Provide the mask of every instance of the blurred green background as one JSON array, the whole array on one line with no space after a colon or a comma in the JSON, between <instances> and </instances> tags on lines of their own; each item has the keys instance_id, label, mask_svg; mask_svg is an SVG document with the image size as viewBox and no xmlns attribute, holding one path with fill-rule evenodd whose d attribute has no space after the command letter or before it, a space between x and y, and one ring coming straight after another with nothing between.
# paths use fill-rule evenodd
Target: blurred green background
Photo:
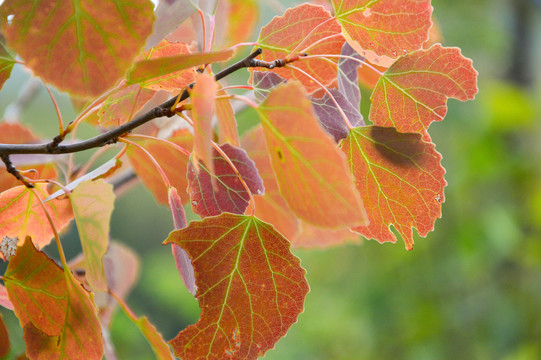
<instances>
[{"instance_id":1,"label":"blurred green background","mask_svg":"<svg viewBox=\"0 0 541 360\"><path fill-rule=\"evenodd\" d=\"M541 359L541 106L541 2L533 0L433 0L434 14L441 28L444 45L460 47L465 56L472 58L479 75L479 93L475 101L464 103L451 100L445 121L431 125L430 132L442 157L448 183L442 217L427 238L415 238L415 250L406 253L403 243L381 245L374 241L323 250L295 250L306 270L311 291L306 300L305 311L286 336L265 356L265 360L442 359L494 359L517 360ZM199 318L199 309L195 300L183 287L168 248L160 245L172 228L169 209L156 205L148 190L139 185L117 201L112 222L112 237L127 244L139 253L142 266L140 280L127 301L137 314L146 314L168 340ZM111 334L119 359L152 359L152 353L140 333L124 314L116 313ZM22 115L44 137L53 137L57 128L54 111L45 92L42 88L37 98ZM14 100L29 76L17 67L0 95L0 114ZM10 312L1 309L17 351L24 349L17 321ZM73 229L62 240L72 256L81 250ZM274 0L262 6L262 24L268 21L281 2ZM66 97L59 96L66 120L75 116ZM253 124L254 113L240 114L239 124ZM363 112L367 112L369 93L363 93Z\"/></svg>"}]
</instances>

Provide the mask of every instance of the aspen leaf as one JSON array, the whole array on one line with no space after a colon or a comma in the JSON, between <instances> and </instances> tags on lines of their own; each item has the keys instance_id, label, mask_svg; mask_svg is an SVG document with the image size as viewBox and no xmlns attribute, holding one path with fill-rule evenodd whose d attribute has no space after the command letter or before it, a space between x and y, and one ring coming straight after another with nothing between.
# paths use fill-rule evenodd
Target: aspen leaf
<instances>
[{"instance_id":1,"label":"aspen leaf","mask_svg":"<svg viewBox=\"0 0 541 360\"><path fill-rule=\"evenodd\" d=\"M308 291L304 270L300 265L300 260L290 253L288 241L271 226L254 217L224 213L218 216L191 222L187 228L172 232L165 242L178 244L186 250L192 259L198 288L196 296L202 311L200 320L179 333L170 343L174 350L176 356L186 359L220 358L241 359L255 359L274 347L275 343L284 335L303 310L304 299Z\"/></svg>"},{"instance_id":2,"label":"aspen leaf","mask_svg":"<svg viewBox=\"0 0 541 360\"><path fill-rule=\"evenodd\" d=\"M441 216L441 204L444 200L443 190L446 184L444 177L445 170L441 165L441 155L436 152L434 144L423 141L421 134L398 133L395 129L373 126L354 128L342 143L342 149L347 154L351 169L355 177L357 188L361 194L370 222L369 226L359 226L352 229L369 238L375 239L380 242L396 242L396 237L388 226L393 225L402 237L408 250L413 249L412 227L416 228L419 235L424 236L433 229L435 220Z\"/></svg>"},{"instance_id":3,"label":"aspen leaf","mask_svg":"<svg viewBox=\"0 0 541 360\"><path fill-rule=\"evenodd\" d=\"M147 41L145 48L149 49L159 44L166 36L174 31L197 10L192 5L192 0L176 0L174 1L159 1L155 11L155 15L156 19L153 25L153 30Z\"/></svg>"},{"instance_id":4,"label":"aspen leaf","mask_svg":"<svg viewBox=\"0 0 541 360\"><path fill-rule=\"evenodd\" d=\"M247 208L250 200L249 194L234 170L226 160L217 150L213 149L214 174L210 172L205 165L199 164L200 171L196 172L192 162L189 163L187 175L189 192L193 211L203 217L218 215L223 212L243 214ZM254 163L243 150L227 143L220 146L221 150L225 153L244 181L252 194L264 194L265 190Z\"/></svg>"},{"instance_id":5,"label":"aspen leaf","mask_svg":"<svg viewBox=\"0 0 541 360\"><path fill-rule=\"evenodd\" d=\"M160 165L169 179L172 186L183 191L187 186L186 174L189 158L183 153L159 140L152 140L148 140L138 141L136 142L148 150ZM151 190L158 203L164 204L168 204L168 189L164 184L162 179L156 170L154 165L145 153L141 150L133 146L129 146L127 152L128 157L136 174L146 187ZM167 140L190 151L192 147L192 135L186 130L180 130ZM182 197L184 202L188 201L187 195Z\"/></svg>"},{"instance_id":6,"label":"aspen leaf","mask_svg":"<svg viewBox=\"0 0 541 360\"><path fill-rule=\"evenodd\" d=\"M420 50L402 57L393 64L383 75L379 80L371 96L372 106L370 112L370 120L376 125L388 127L394 127L401 132L415 132L424 133L433 121L440 121L445 117L447 110L447 99L451 97L464 101L473 99L478 91L477 84L477 71L473 68L471 60L462 56L459 48L444 48L439 43L426 50Z\"/></svg>"},{"instance_id":7,"label":"aspen leaf","mask_svg":"<svg viewBox=\"0 0 541 360\"><path fill-rule=\"evenodd\" d=\"M8 51L5 47L4 43L0 37L0 90L8 78L10 77L11 71L15 63L15 61Z\"/></svg>"},{"instance_id":8,"label":"aspen leaf","mask_svg":"<svg viewBox=\"0 0 541 360\"><path fill-rule=\"evenodd\" d=\"M234 50L224 50L210 53L203 53L183 54L179 55L162 57L154 59L142 60L137 62L129 73L127 79L127 84L144 83L150 80L157 78L186 69L209 63L223 62L229 60L234 54Z\"/></svg>"},{"instance_id":9,"label":"aspen leaf","mask_svg":"<svg viewBox=\"0 0 541 360\"><path fill-rule=\"evenodd\" d=\"M108 248L109 240L110 221L114 205L115 196L113 192L113 187L102 179L94 181L87 181L82 183L76 187L69 197L70 199L85 259L86 279L91 288L96 290L107 291L107 282L104 271L103 258Z\"/></svg>"},{"instance_id":10,"label":"aspen leaf","mask_svg":"<svg viewBox=\"0 0 541 360\"><path fill-rule=\"evenodd\" d=\"M71 274L65 272L43 253L36 249L28 237L9 263L5 274L3 278L10 298L14 306L14 310L24 330L24 335L29 359L59 359L63 358L78 359L101 359L103 352L103 343L101 335L101 327L96 315L97 311L91 299L90 295Z\"/></svg>"},{"instance_id":11,"label":"aspen leaf","mask_svg":"<svg viewBox=\"0 0 541 360\"><path fill-rule=\"evenodd\" d=\"M119 126L131 120L144 105L153 97L156 92L152 90L144 88L137 84L133 84L115 92L107 97L103 105L97 113L100 125L104 127L111 126Z\"/></svg>"},{"instance_id":12,"label":"aspen leaf","mask_svg":"<svg viewBox=\"0 0 541 360\"><path fill-rule=\"evenodd\" d=\"M340 35L341 29L339 25L323 7L309 4L304 4L287 10L283 16L274 18L269 24L262 28L257 42L264 50L260 58L267 61L286 58L291 52L295 55L306 50L310 55L327 54L339 54L345 39ZM295 63L295 65L315 78L324 85L330 85L336 78L337 67L335 59L330 60L311 58ZM283 68L274 68L273 72L288 80L296 79L302 83L309 94L320 88L318 84L303 74L293 69ZM325 41L318 42L326 37Z\"/></svg>"},{"instance_id":13,"label":"aspen leaf","mask_svg":"<svg viewBox=\"0 0 541 360\"><path fill-rule=\"evenodd\" d=\"M265 137L262 126L259 125L243 135L242 141L242 145L250 157L255 163L259 174L265 186L265 195L254 196L255 204L255 215L262 220L272 224L282 234L288 239L293 239L299 230L299 221L296 216L289 208L285 200L280 193L279 186L275 176L267 150L265 142Z\"/></svg>"},{"instance_id":14,"label":"aspen leaf","mask_svg":"<svg viewBox=\"0 0 541 360\"><path fill-rule=\"evenodd\" d=\"M348 42L361 56L378 65L389 66L396 58L409 52L421 49L423 44L428 40L431 23L432 6L430 0L381 0L377 1L363 0L332 0L336 18L343 28L344 34Z\"/></svg>"},{"instance_id":15,"label":"aspen leaf","mask_svg":"<svg viewBox=\"0 0 541 360\"><path fill-rule=\"evenodd\" d=\"M151 31L153 19L153 4L147 0L137 0L125 2L113 2L106 0L98 0L90 2L65 1L57 0L27 1L9 0L4 2L0 8L1 21L8 45L22 57L35 74L59 88L75 94L90 97L99 95L110 87L123 76Z\"/></svg>"},{"instance_id":16,"label":"aspen leaf","mask_svg":"<svg viewBox=\"0 0 541 360\"><path fill-rule=\"evenodd\" d=\"M360 108L361 100L361 95L359 87L358 74L358 69L362 64L354 59L362 60L362 57L347 43L344 44L341 50L341 55L350 57L352 58L341 58L338 63L337 81L339 91L345 96L352 106L358 110Z\"/></svg>"},{"instance_id":17,"label":"aspen leaf","mask_svg":"<svg viewBox=\"0 0 541 360\"><path fill-rule=\"evenodd\" d=\"M215 42L225 47L230 46L253 39L251 36L257 24L259 11L257 0L223 0L218 2L216 21L217 23L216 28L222 31L216 31L215 38Z\"/></svg>"},{"instance_id":18,"label":"aspen leaf","mask_svg":"<svg viewBox=\"0 0 541 360\"><path fill-rule=\"evenodd\" d=\"M194 142L193 153L196 170L199 165L198 161L202 161L210 173L214 173L214 163L212 160L212 141L213 135L212 122L216 107L216 103L215 99L218 86L213 76L205 73L197 74L195 85L190 95L192 103L192 117L194 125Z\"/></svg>"},{"instance_id":19,"label":"aspen leaf","mask_svg":"<svg viewBox=\"0 0 541 360\"><path fill-rule=\"evenodd\" d=\"M255 97L260 101L263 101L267 96L271 89L278 85L288 81L277 74L273 72L265 71L253 71L252 82Z\"/></svg>"},{"instance_id":20,"label":"aspen leaf","mask_svg":"<svg viewBox=\"0 0 541 360\"><path fill-rule=\"evenodd\" d=\"M157 360L173 360L175 359L171 352L171 349L163 339L161 334L157 330L149 321L145 316L139 318L134 321L136 325L140 330L151 346L152 350L153 350Z\"/></svg>"},{"instance_id":21,"label":"aspen leaf","mask_svg":"<svg viewBox=\"0 0 541 360\"><path fill-rule=\"evenodd\" d=\"M346 243L360 243L360 236L347 228L339 229L329 229L317 227L307 223L303 222L301 224L301 231L291 240L292 247L297 248L329 248L327 247L342 245Z\"/></svg>"},{"instance_id":22,"label":"aspen leaf","mask_svg":"<svg viewBox=\"0 0 541 360\"><path fill-rule=\"evenodd\" d=\"M9 299L7 292L7 291L3 285L0 285L0 305L10 310L14 310L13 305Z\"/></svg>"},{"instance_id":23,"label":"aspen leaf","mask_svg":"<svg viewBox=\"0 0 541 360\"><path fill-rule=\"evenodd\" d=\"M234 146L239 146L239 140L236 120L234 111L229 98L216 98L216 117L218 125L218 139L221 144L225 143L229 143ZM219 93L225 95L227 95L223 91ZM220 84L219 88L222 89L222 85Z\"/></svg>"},{"instance_id":24,"label":"aspen leaf","mask_svg":"<svg viewBox=\"0 0 541 360\"><path fill-rule=\"evenodd\" d=\"M31 236L35 245L41 248L49 243L54 234L49 224L46 216L38 200L32 191L23 185L7 190L0 194L0 226L5 236L16 237L21 241L27 236ZM73 217L71 206L69 200L65 199L61 200L55 199L45 203L45 207L49 213L58 232L67 225ZM42 184L37 184L34 189L43 201L48 196L46 185Z\"/></svg>"},{"instance_id":25,"label":"aspen leaf","mask_svg":"<svg viewBox=\"0 0 541 360\"><path fill-rule=\"evenodd\" d=\"M298 83L287 83L274 88L267 98L257 109L263 126L267 148L281 193L291 209L300 219L322 227L337 228L362 224L366 223L366 215L359 195L356 190L344 156L332 140L319 125L303 90Z\"/></svg>"}]
</instances>

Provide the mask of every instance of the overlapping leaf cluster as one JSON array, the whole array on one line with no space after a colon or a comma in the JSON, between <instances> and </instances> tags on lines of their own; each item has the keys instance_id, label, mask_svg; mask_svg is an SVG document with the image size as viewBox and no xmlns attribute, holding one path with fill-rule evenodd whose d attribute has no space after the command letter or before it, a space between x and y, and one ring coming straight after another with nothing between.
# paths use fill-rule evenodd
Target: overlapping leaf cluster
<instances>
[{"instance_id":1,"label":"overlapping leaf cluster","mask_svg":"<svg viewBox=\"0 0 541 360\"><path fill-rule=\"evenodd\" d=\"M247 41L257 19L256 1L161 1L153 13L151 1L112 2L26 1L6 0L0 7L1 32L0 43L0 86L8 79L17 54L23 64L48 83L77 97L77 103L86 103L77 119L65 129L66 134L85 121L106 131L127 123L171 97L178 99L169 110L180 116L157 119L118 139L126 147L114 158L92 171L73 171L70 158L55 158L66 175L60 178L51 158L29 156L14 165L21 171L33 169L31 173L36 187L27 188L6 172L0 174L0 255L10 262L0 290L0 304L14 310L24 330L28 359L67 358L99 359L104 355L102 329L107 327L117 301L143 333L160 359L172 359L174 354L184 359L255 359L274 347L302 312L308 287L299 259L292 254L290 247L331 246L360 238L396 242L395 229L410 250L414 247L413 228L423 237L433 229L444 199L445 171L427 130L432 122L445 118L448 97L464 101L475 98L477 73L458 49L435 44L431 0L331 1L328 7L305 4L289 9L262 28L255 44L262 49L259 66L252 64L250 81L255 101L231 94L226 81L216 81L210 64L226 62L235 56L235 44ZM137 262L132 253L109 240L109 224L115 197L114 189L104 180L130 170L151 190L158 202L170 206L175 229L163 243L172 245L172 254L185 284L200 302L201 318L166 344L152 324L132 313L123 300L136 278L136 271L123 271L128 263L133 270ZM74 218L83 247L83 256L59 267L39 250ZM239 137L232 100L243 99L256 109L260 124ZM0 143L28 144L40 140L20 124L1 123ZM361 113L359 83L372 88L371 107L367 119ZM187 224L182 204L188 204L203 219ZM179 101L184 90L190 97ZM54 189L56 181L65 185Z\"/></svg>"}]
</instances>

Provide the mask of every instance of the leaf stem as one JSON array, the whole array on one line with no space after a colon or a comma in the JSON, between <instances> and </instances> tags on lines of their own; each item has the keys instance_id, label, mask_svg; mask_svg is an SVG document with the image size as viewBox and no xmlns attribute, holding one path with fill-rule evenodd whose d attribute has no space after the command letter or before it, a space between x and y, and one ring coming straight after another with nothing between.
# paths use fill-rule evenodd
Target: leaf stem
<instances>
[{"instance_id":1,"label":"leaf stem","mask_svg":"<svg viewBox=\"0 0 541 360\"><path fill-rule=\"evenodd\" d=\"M50 89L45 82L44 85L53 103L55 110L56 111L59 123L59 136L63 139L65 135L64 133L64 129L62 117L61 113L55 98Z\"/></svg>"}]
</instances>

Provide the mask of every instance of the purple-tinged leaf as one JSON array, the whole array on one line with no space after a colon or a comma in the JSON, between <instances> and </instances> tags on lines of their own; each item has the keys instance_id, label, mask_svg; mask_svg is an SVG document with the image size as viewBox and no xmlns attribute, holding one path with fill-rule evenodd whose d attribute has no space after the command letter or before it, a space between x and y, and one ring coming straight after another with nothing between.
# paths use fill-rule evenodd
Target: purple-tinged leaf
<instances>
[{"instance_id":1,"label":"purple-tinged leaf","mask_svg":"<svg viewBox=\"0 0 541 360\"><path fill-rule=\"evenodd\" d=\"M13 305L9 299L6 288L2 285L0 285L0 305L8 309L13 311L14 309Z\"/></svg>"},{"instance_id":2,"label":"purple-tinged leaf","mask_svg":"<svg viewBox=\"0 0 541 360\"><path fill-rule=\"evenodd\" d=\"M159 44L161 40L180 26L180 24L190 17L196 10L190 0L161 0L158 5L155 11L155 15L156 19L153 25L153 30L146 43L145 48L149 49Z\"/></svg>"},{"instance_id":3,"label":"purple-tinged leaf","mask_svg":"<svg viewBox=\"0 0 541 360\"><path fill-rule=\"evenodd\" d=\"M356 109L360 109L361 96L358 83L358 68L361 64L353 59L341 58L338 63L338 72L337 77L339 90ZM348 56L361 60L362 58L347 42L342 46L341 55Z\"/></svg>"},{"instance_id":4,"label":"purple-tinged leaf","mask_svg":"<svg viewBox=\"0 0 541 360\"><path fill-rule=\"evenodd\" d=\"M189 161L187 177L189 183L188 188L191 200L192 208L195 213L203 217L218 215L223 212L229 212L239 214L243 214L247 208L249 203L250 197L241 180L229 163L226 160L216 149L213 149L213 160L215 171L212 175L203 163L199 163L200 171L196 172L193 163ZM243 149L237 148L227 143L219 146L231 161L251 192L261 196L264 192L264 187L263 182L258 173L255 163L251 160ZM213 180L214 179L215 187L213 187Z\"/></svg>"},{"instance_id":5,"label":"purple-tinged leaf","mask_svg":"<svg viewBox=\"0 0 541 360\"><path fill-rule=\"evenodd\" d=\"M186 287L190 293L195 296L197 289L195 282L194 270L190 259L186 251L176 244L172 243L172 251L177 269ZM179 230L187 226L187 222L185 212L181 200L175 187L170 187L169 190L168 202L172 213L173 221L175 230Z\"/></svg>"},{"instance_id":6,"label":"purple-tinged leaf","mask_svg":"<svg viewBox=\"0 0 541 360\"><path fill-rule=\"evenodd\" d=\"M254 71L253 74L252 83L254 90L254 94L257 99L261 102L265 100L270 90L274 87L282 83L287 81L286 79L277 74L273 72L268 72Z\"/></svg>"},{"instance_id":7,"label":"purple-tinged leaf","mask_svg":"<svg viewBox=\"0 0 541 360\"><path fill-rule=\"evenodd\" d=\"M323 127L334 139L337 142L348 136L349 130L344 120L342 115L331 97L326 93L322 98L311 98L314 111L319 121ZM342 93L336 89L331 89L329 90L353 127L363 126L364 124L363 118L359 111L358 107L354 107Z\"/></svg>"}]
</instances>

